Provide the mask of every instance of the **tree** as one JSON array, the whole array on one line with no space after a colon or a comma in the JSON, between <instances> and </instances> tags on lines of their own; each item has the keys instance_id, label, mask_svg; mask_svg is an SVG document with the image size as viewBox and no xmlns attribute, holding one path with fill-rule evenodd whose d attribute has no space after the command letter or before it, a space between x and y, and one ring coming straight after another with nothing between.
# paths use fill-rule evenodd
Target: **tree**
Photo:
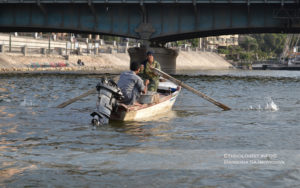
<instances>
[{"instance_id":1,"label":"tree","mask_svg":"<svg viewBox=\"0 0 300 188\"><path fill-rule=\"evenodd\" d=\"M285 35L287 34L252 34L254 35L250 35L257 40L258 44L258 46L262 52L265 52L273 55L279 57L283 50L285 41L287 36Z\"/></svg>"},{"instance_id":2,"label":"tree","mask_svg":"<svg viewBox=\"0 0 300 188\"><path fill-rule=\"evenodd\" d=\"M255 38L245 35L247 36L241 37L240 42L240 46L247 50L248 52L254 50L256 50L258 48L258 44Z\"/></svg>"}]
</instances>

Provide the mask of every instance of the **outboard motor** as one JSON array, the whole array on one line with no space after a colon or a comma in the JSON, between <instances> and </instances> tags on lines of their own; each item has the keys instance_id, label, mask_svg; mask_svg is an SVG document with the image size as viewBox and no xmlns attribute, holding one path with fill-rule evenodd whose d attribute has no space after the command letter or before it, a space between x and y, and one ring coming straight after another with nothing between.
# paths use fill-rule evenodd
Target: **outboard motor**
<instances>
[{"instance_id":1,"label":"outboard motor","mask_svg":"<svg viewBox=\"0 0 300 188\"><path fill-rule=\"evenodd\" d=\"M106 78L102 78L100 82L97 84L96 88L98 92L97 108L97 112L93 112L91 115L93 118L91 123L94 125L101 125L108 124L111 113L113 111L117 109L117 100L121 100L123 96L121 90L113 80L109 80Z\"/></svg>"}]
</instances>

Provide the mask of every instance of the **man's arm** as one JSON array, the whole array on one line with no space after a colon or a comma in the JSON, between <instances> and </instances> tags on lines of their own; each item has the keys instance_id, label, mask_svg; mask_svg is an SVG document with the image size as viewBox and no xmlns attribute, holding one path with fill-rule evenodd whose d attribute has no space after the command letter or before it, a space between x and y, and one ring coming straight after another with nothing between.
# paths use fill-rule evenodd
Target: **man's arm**
<instances>
[{"instance_id":1,"label":"man's arm","mask_svg":"<svg viewBox=\"0 0 300 188\"><path fill-rule=\"evenodd\" d=\"M149 82L148 78L145 82L145 85L143 93L145 93L146 95L148 88L147 90Z\"/></svg>"},{"instance_id":2,"label":"man's arm","mask_svg":"<svg viewBox=\"0 0 300 188\"><path fill-rule=\"evenodd\" d=\"M161 67L159 61L158 63L157 61L155 69L156 68L160 70L161 70Z\"/></svg>"},{"instance_id":3,"label":"man's arm","mask_svg":"<svg viewBox=\"0 0 300 188\"><path fill-rule=\"evenodd\" d=\"M147 74L145 72L145 67L143 63L141 66L141 69L139 73L138 72L138 76L140 76L143 80L147 80L148 78L147 79Z\"/></svg>"},{"instance_id":4,"label":"man's arm","mask_svg":"<svg viewBox=\"0 0 300 188\"><path fill-rule=\"evenodd\" d=\"M152 76L153 75L152 79L153 78L159 77L159 75L151 69L156 68L160 70L161 70L161 66L160 66L159 62L155 61L155 64L151 67L150 68Z\"/></svg>"},{"instance_id":5,"label":"man's arm","mask_svg":"<svg viewBox=\"0 0 300 188\"><path fill-rule=\"evenodd\" d=\"M145 86L142 79L140 78L138 78L137 81L137 86L136 86L140 93L141 92L146 93L147 91L147 87L149 83L149 80L146 80L145 82Z\"/></svg>"}]
</instances>

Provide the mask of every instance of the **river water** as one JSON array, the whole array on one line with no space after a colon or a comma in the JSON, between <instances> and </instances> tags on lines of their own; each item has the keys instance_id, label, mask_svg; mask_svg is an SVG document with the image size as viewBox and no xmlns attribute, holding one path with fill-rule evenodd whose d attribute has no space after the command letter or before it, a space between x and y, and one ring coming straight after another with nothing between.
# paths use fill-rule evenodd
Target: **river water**
<instances>
[{"instance_id":1,"label":"river water","mask_svg":"<svg viewBox=\"0 0 300 188\"><path fill-rule=\"evenodd\" d=\"M90 123L91 118L89 114L96 108L96 95L92 95L63 109L57 109L55 106L94 87L102 75L0 75L0 187L300 187L300 180L300 72L274 71L205 71L183 72L175 77L219 101L231 107L232 111L224 111L184 89L178 97L172 112L145 121L124 123L114 122L102 127L93 127Z\"/></svg>"}]
</instances>

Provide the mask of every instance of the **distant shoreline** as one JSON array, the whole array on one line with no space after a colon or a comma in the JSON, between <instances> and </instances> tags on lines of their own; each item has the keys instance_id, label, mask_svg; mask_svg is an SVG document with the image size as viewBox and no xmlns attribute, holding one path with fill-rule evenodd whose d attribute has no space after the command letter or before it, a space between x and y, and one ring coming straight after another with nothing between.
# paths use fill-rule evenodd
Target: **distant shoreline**
<instances>
[{"instance_id":1,"label":"distant shoreline","mask_svg":"<svg viewBox=\"0 0 300 188\"><path fill-rule=\"evenodd\" d=\"M102 71L54 71L46 70L44 71L16 71L0 72L0 75L103 75L107 74L112 75L117 75L121 73L122 71L100 72ZM126 70L122 70L124 71Z\"/></svg>"},{"instance_id":2,"label":"distant shoreline","mask_svg":"<svg viewBox=\"0 0 300 188\"><path fill-rule=\"evenodd\" d=\"M25 56L21 54L6 53L4 54L0 54L0 74L106 74L104 73L113 74L118 74L121 72L129 69L130 56L125 53L107 54L100 54L96 56L79 55L70 55L67 61L63 56L55 55L37 55ZM210 52L179 52L179 56L177 57L176 70L226 70L232 67L229 63L216 53ZM79 59L84 62L84 66L77 65Z\"/></svg>"}]
</instances>

